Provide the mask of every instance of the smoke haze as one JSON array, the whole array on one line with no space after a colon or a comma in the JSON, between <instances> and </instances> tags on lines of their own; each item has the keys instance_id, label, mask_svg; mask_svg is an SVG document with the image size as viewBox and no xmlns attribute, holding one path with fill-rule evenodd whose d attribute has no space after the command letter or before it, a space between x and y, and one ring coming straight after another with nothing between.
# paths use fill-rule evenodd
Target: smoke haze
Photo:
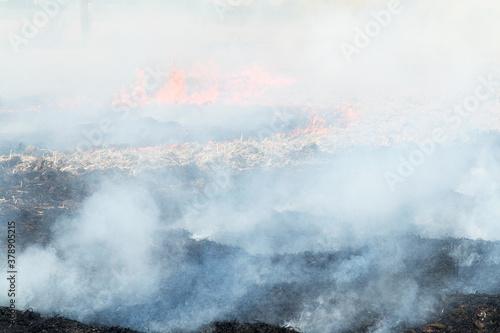
<instances>
[{"instance_id":1,"label":"smoke haze","mask_svg":"<svg viewBox=\"0 0 500 333\"><path fill-rule=\"evenodd\" d=\"M312 114L324 116L330 131L326 139L312 136L314 143L289 156L300 163L247 168L200 161L178 169L147 170L127 177L112 172L81 177L94 188L74 213L58 217L50 227L50 241L19 249L19 307L93 323L124 326L143 331L194 330L216 320L264 321L297 326L305 332L341 332L366 319L375 308L383 319L373 326L373 332L392 332L402 323L421 323L430 315L429 310L445 293L499 293L500 257L500 216L499 110L500 3L490 0L453 3L445 1L207 1L149 1L124 3L94 0L90 33L83 38L79 30L79 2L68 1L35 37L13 48L12 33L22 36L23 20L41 10L36 6L28 10L2 5L0 36L0 154L23 153L28 145L67 152L191 143L249 142L251 153L272 155L273 162L283 160L268 142L288 142L288 136L276 135L308 127ZM388 23L361 48L358 37L382 11L389 14ZM479 91L487 96L471 107L468 103ZM435 129L443 130L443 140L435 140ZM346 55L344 45L358 50ZM389 6L397 6L398 12L390 15ZM1 304L9 302L2 292Z\"/></svg>"}]
</instances>

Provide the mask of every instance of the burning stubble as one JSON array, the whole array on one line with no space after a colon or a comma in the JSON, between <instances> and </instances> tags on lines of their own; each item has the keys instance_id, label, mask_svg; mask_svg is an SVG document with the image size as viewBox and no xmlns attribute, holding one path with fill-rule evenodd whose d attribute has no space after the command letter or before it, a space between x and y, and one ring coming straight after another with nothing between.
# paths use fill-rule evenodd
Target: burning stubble
<instances>
[{"instance_id":1,"label":"burning stubble","mask_svg":"<svg viewBox=\"0 0 500 333\"><path fill-rule=\"evenodd\" d=\"M491 1L451 6L440 1L401 2L402 12L392 2L324 1L151 1L133 5L95 2L86 40L79 39L78 5L70 1L38 35L14 51L6 38L0 61L1 212L22 230L16 307L63 315L89 323L125 326L144 331L195 330L215 320L262 321L296 326L307 332L339 332L368 326L375 332L387 332L427 320L440 297L452 293L499 293L498 190L500 182L498 166L498 88L491 84L490 97L470 112L469 122L462 121L453 139L436 146L414 173L390 189L384 176L402 156L410 156L442 122L444 112L456 124L458 115L447 111L452 102L475 91L478 73L498 58L498 4ZM340 44L352 39L357 27L373 29L375 22L385 27L347 63ZM9 8L10 24L20 23L2 35L23 30L23 20L15 8Z\"/></svg>"}]
</instances>

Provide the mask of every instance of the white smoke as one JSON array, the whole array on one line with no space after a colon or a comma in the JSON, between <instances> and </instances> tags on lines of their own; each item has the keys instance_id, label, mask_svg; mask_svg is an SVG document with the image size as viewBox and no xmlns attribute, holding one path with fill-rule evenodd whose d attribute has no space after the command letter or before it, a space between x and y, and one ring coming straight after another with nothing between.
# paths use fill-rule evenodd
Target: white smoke
<instances>
[{"instance_id":1,"label":"white smoke","mask_svg":"<svg viewBox=\"0 0 500 333\"><path fill-rule=\"evenodd\" d=\"M25 249L19 257L20 285L20 307L40 308L49 313L63 313L82 320L86 320L97 312L119 305L124 306L147 302L158 287L155 283L158 279L159 269L152 257L154 247L153 238L159 227L158 211L151 199L132 186L124 186L114 185L99 191L85 202L79 217L60 219L53 227L53 238L51 244L45 247L33 246Z\"/></svg>"},{"instance_id":2,"label":"white smoke","mask_svg":"<svg viewBox=\"0 0 500 333\"><path fill-rule=\"evenodd\" d=\"M336 105L345 100L357 102L363 107L360 123L339 133L339 150L332 154L318 152L321 164L231 173L223 185L212 179L216 191L203 195L186 185L196 180L191 175L160 172L142 175L133 181L104 180L100 189L88 197L75 215L62 217L53 224L50 244L37 244L21 250L19 257L20 307L102 324L122 325L144 330L195 329L211 321L226 319L285 321L310 332L335 332L352 327L372 309L379 309L386 317L373 327L376 332L389 332L402 322L409 323L425 320L437 294L448 292L499 292L496 280L500 255L497 243L500 233L498 224L500 187L497 132L498 93L475 110L449 141L438 146L392 190L383 176L419 148L417 143L433 137L432 130L446 126L446 111L475 92L479 75L488 76L499 56L500 4L492 0L450 4L445 1L245 1L194 1L149 1L131 6L94 1L92 33L83 41L79 33L76 2L70 2L50 24L62 26L63 37L56 41L57 30L44 29L15 52L8 35L23 32L23 16L32 17L34 12L9 11L10 21L0 32L0 108L14 112L0 112L0 139L71 150L82 140L118 145L154 145L185 140L184 127L193 128L189 140L209 140L227 130L228 140L269 125L275 110L271 105ZM216 67L220 76L233 78L255 68L263 68L277 77L291 78L293 83L254 98L266 105L163 105L136 106L125 120L118 117L111 106L115 92L137 83L136 69L159 65L165 71L190 68L198 64ZM435 257L458 264L456 273L438 277L438 287L426 279L436 267ZM115 131L100 138L94 127L81 129L111 117ZM174 177L182 189L169 196L158 196ZM432 240L450 247L443 250L421 245ZM380 25L380 33L365 32L376 24ZM348 44L356 52L347 54L341 47ZM43 104L42 112L25 111ZM385 16L395 4L401 10ZM468 238L457 245L448 239ZM206 178L218 177L198 171ZM61 102L66 107L47 106Z\"/></svg>"}]
</instances>

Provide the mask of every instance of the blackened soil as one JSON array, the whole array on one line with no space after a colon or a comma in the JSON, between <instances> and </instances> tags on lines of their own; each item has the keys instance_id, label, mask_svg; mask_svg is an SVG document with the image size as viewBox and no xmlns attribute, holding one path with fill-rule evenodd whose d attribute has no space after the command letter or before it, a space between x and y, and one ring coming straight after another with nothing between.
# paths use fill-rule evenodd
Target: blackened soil
<instances>
[{"instance_id":1,"label":"blackened soil","mask_svg":"<svg viewBox=\"0 0 500 333\"><path fill-rule=\"evenodd\" d=\"M500 332L500 295L472 294L467 295L459 294L445 296L436 308L436 312L433 321L426 325L421 327L403 331L407 333L479 333Z\"/></svg>"},{"instance_id":2,"label":"blackened soil","mask_svg":"<svg viewBox=\"0 0 500 333\"><path fill-rule=\"evenodd\" d=\"M456 294L443 297L433 316L427 324L411 328L401 327L394 332L409 333L500 333L500 295L470 294ZM12 313L7 307L0 307L0 331L8 333L39 333L44 332L79 333L95 332L104 333L133 333L137 331L119 327L107 327L87 325L62 317L43 317L39 314L30 310L24 311L14 310L15 318L14 324L10 323ZM239 323L235 321L214 322L203 329L198 333L295 333L300 331L294 328L257 322L258 323ZM347 331L351 333L368 332L371 327L360 325L358 329Z\"/></svg>"},{"instance_id":3,"label":"blackened soil","mask_svg":"<svg viewBox=\"0 0 500 333\"><path fill-rule=\"evenodd\" d=\"M84 199L94 192L99 185L91 173L77 174L62 171L48 160L39 159L28 168L19 172L12 171L21 161L15 157L0 165L0 217L2 221L16 220L17 244L22 248L32 243L45 244L50 242L52 224L58 217L76 214ZM203 329L202 333L255 332L275 332L292 333L298 330L278 325L296 316L303 301L316 297L319 290L313 286L323 286L335 288L334 281L326 278L336 264L361 254L355 251L329 253L306 253L280 255L269 258L247 258L262 262L263 267L271 265L277 269L286 270L291 277L302 274L304 266L315 285L303 285L292 282L271 283L255 288L248 299L236 304L240 320L247 321L257 318L268 323L254 322L248 324L230 321L212 323ZM489 242L451 239L435 240L410 237L406 241L413 252L405 256L401 270L393 273L392 282L407 277L417 280L420 288L426 290L444 290L451 281L466 281L487 267L487 263L478 261L461 269L452 254L463 248L478 254L478 258L496 244ZM500 289L489 286L489 290L495 290L495 295L473 294L456 294L443 296L431 313L426 324L397 328L394 332L415 333L429 333L436 332L459 333L476 332L481 333L500 332ZM87 325L62 317L43 317L34 311L15 311L15 322L11 326L9 309L4 307L0 309L0 332L136 332L126 328ZM175 238L184 242L187 264L197 267L198 274L211 273L223 280L225 271L211 272L207 263L217 261L216 267L232 267L233 258L245 256L235 249L207 241L196 241L186 236ZM145 182L155 189L162 213L162 218L167 219L180 213L175 205L163 207L160 203L176 201L185 192L189 194L193 187L203 186L203 175L195 169L182 177L188 181L190 186L160 183L155 174ZM349 332L370 332L377 323L383 320L384 314L372 312L359 317ZM177 174L183 170L170 170L169 174ZM5 222L0 228L5 236ZM359 279L356 283L363 284L369 282ZM110 171L109 177L120 177ZM498 264L492 263L495 273ZM185 276L178 281L186 282ZM191 276L195 281L199 276ZM285 218L298 218L293 215ZM164 200L169 197L173 200Z\"/></svg>"},{"instance_id":4,"label":"blackened soil","mask_svg":"<svg viewBox=\"0 0 500 333\"><path fill-rule=\"evenodd\" d=\"M90 325L85 325L76 321L57 316L46 318L37 313L30 310L22 311L15 310L12 312L9 308L1 307L0 310L0 328L1 332L18 333L40 333L44 332L67 333L88 333L92 332L107 333L134 333L135 331L129 329L117 327L98 327Z\"/></svg>"},{"instance_id":5,"label":"blackened soil","mask_svg":"<svg viewBox=\"0 0 500 333\"><path fill-rule=\"evenodd\" d=\"M137 331L119 327L109 327L86 325L73 320L58 316L50 317L43 317L39 314L31 310L22 311L14 310L12 313L9 308L5 307L0 307L0 331L7 333L40 333L44 332L65 333L138 333ZM200 332L201 333L277 333L292 333L299 332L292 328L262 323L239 323L235 321L229 321L225 322L216 322L209 325ZM11 323L12 314L15 316L14 323Z\"/></svg>"}]
</instances>

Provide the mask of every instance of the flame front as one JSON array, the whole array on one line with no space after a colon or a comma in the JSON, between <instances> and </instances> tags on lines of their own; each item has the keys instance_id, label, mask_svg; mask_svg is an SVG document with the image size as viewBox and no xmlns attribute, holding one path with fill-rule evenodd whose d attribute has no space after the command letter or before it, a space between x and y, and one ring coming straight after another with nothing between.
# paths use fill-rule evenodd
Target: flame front
<instances>
[{"instance_id":1,"label":"flame front","mask_svg":"<svg viewBox=\"0 0 500 333\"><path fill-rule=\"evenodd\" d=\"M203 105L209 103L227 105L273 104L273 94L280 89L292 85L296 80L273 75L261 67L255 66L236 74L221 74L214 64L208 65L196 64L187 70L172 68L167 77L163 78L163 83L157 91L147 91L145 82L147 78L143 69L137 71L138 81L128 89L121 89L113 101L113 106L127 105L135 107L144 106L153 103L160 105L177 104Z\"/></svg>"}]
</instances>

